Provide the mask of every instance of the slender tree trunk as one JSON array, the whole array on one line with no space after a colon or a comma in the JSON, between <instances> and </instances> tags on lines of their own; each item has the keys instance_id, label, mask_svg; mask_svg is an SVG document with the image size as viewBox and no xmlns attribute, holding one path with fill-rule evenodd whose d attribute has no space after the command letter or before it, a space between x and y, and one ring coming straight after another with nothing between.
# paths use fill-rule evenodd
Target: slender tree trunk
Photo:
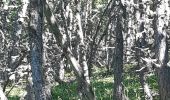
<instances>
[{"instance_id":1,"label":"slender tree trunk","mask_svg":"<svg viewBox=\"0 0 170 100\"><path fill-rule=\"evenodd\" d=\"M123 71L123 36L121 27L121 23L118 21L121 19L117 19L118 23L117 21L116 29L117 27L116 32L116 44L115 53L114 57L115 55L114 61L115 59L114 64L114 80L115 84L114 82L115 88L114 93L116 100L124 100L124 93L123 95L124 91L123 84L122 85L123 77L123 73L122 75Z\"/></svg>"},{"instance_id":2,"label":"slender tree trunk","mask_svg":"<svg viewBox=\"0 0 170 100\"><path fill-rule=\"evenodd\" d=\"M95 100L96 99L90 83L89 84L89 80L86 79L83 73L84 71L83 72L84 68L83 70L80 65L71 52L69 48L68 50L68 55L66 55L69 60L71 61L72 65L74 68L75 69L73 69L77 77L78 85L79 94L81 99L82 100Z\"/></svg>"},{"instance_id":3,"label":"slender tree trunk","mask_svg":"<svg viewBox=\"0 0 170 100\"><path fill-rule=\"evenodd\" d=\"M85 53L86 47L84 41L84 36L82 27L81 23L80 8L80 1L77 1L76 4L77 9L76 10L76 20L77 24L76 22L77 26L76 24L77 28L77 34L78 38L76 39L79 41L77 41L79 44L78 43L79 47L80 64L82 67L83 71L82 75L83 73L83 79L84 77L83 81L81 78L79 81L79 85L80 95L82 98L82 100L95 100L95 96L90 83L89 72L87 64L86 55L86 51ZM84 90L88 90L89 91L84 91Z\"/></svg>"},{"instance_id":4,"label":"slender tree trunk","mask_svg":"<svg viewBox=\"0 0 170 100\"><path fill-rule=\"evenodd\" d=\"M29 14L30 18L29 29L30 39L31 59L31 66L33 82L33 86L35 98L35 100L46 100L45 91L44 83L43 78L43 72L42 68L43 64L43 41L42 37L43 29L43 11L44 1L42 0L30 0L30 10Z\"/></svg>"},{"instance_id":5,"label":"slender tree trunk","mask_svg":"<svg viewBox=\"0 0 170 100\"><path fill-rule=\"evenodd\" d=\"M122 27L120 22L119 20L121 19L117 18L116 33L116 43L114 62L114 76L115 88L114 93L116 100L125 100L124 95L124 90L122 82L123 80L123 37L122 30L121 26Z\"/></svg>"},{"instance_id":6,"label":"slender tree trunk","mask_svg":"<svg viewBox=\"0 0 170 100\"><path fill-rule=\"evenodd\" d=\"M162 0L158 3L156 2L157 0L155 1L157 6L155 8L157 15L155 15L154 20L154 27L156 38L155 37L156 45L156 53L157 63L159 64L157 72L158 73L159 83L158 81L159 85L160 100L170 100L170 68L167 64L168 60L169 60L168 53L167 36L166 27L167 29L168 24L170 11L169 6L169 0Z\"/></svg>"},{"instance_id":7,"label":"slender tree trunk","mask_svg":"<svg viewBox=\"0 0 170 100\"><path fill-rule=\"evenodd\" d=\"M115 100L126 100L126 97L124 93L124 87L122 83L123 79L123 52L124 48L123 43L123 29L122 22L123 24L122 17L123 19L122 15L121 10L122 12L121 6L120 8L121 2L120 0L117 0L118 3L117 4L118 9L117 9L116 13L117 11L116 22L116 26L115 31L116 35L116 39L115 43L116 41L115 54L113 60L114 78L114 86L115 88L113 94L114 92L113 96L115 96Z\"/></svg>"},{"instance_id":8,"label":"slender tree trunk","mask_svg":"<svg viewBox=\"0 0 170 100\"><path fill-rule=\"evenodd\" d=\"M67 44L66 41L63 37L65 37L62 35L64 35L68 36L67 32L64 34L62 34L58 26L58 24L53 13L52 13L50 8L48 2L46 2L45 14L48 22L50 26L51 31L52 30L55 37L57 41L57 44L63 49L64 55L71 63L73 67L73 69L77 79L81 97L81 99L86 100L95 100L95 96L89 81L88 69L85 55L84 50L83 33L81 24L80 9L80 5L77 3L80 3L80 1L75 0L76 12L76 25L78 41L81 44L77 44L78 46L82 46L81 49L82 51L83 49L81 56L81 65L80 63L76 58L74 54L72 52L69 46L68 47L68 42L71 42L67 40ZM65 41L65 43L61 42L64 41Z\"/></svg>"},{"instance_id":9,"label":"slender tree trunk","mask_svg":"<svg viewBox=\"0 0 170 100\"><path fill-rule=\"evenodd\" d=\"M153 100L153 98L151 92L151 91L147 82L146 83L147 77L147 76L149 69L150 66L147 67L147 66L145 66L141 59L141 57L145 57L145 53L144 53L143 49L146 48L147 44L146 39L146 34L147 34L145 30L145 24L146 22L142 19L146 19L144 14L145 10L146 9L144 5L143 6L144 1L140 0L139 0L138 5L139 3L139 10L136 11L136 15L137 17L136 19L138 24L138 28L137 29L138 33L136 35L137 38L135 39L137 39L136 44L137 45L136 52L137 53L136 56L138 64L137 66L141 69L144 68L144 70L140 70L139 74L140 80L141 85L143 89L143 94L141 96L142 99L144 94L144 96L145 100Z\"/></svg>"}]
</instances>

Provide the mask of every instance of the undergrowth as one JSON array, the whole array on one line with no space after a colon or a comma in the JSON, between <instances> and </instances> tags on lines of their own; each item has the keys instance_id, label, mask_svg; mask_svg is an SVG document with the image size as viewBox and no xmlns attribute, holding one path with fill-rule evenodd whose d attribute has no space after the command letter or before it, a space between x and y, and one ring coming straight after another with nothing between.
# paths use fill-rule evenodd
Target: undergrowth
<instances>
[{"instance_id":1,"label":"undergrowth","mask_svg":"<svg viewBox=\"0 0 170 100\"><path fill-rule=\"evenodd\" d=\"M98 68L96 66L93 70L93 77L91 77L91 81L93 89L95 93L96 97L97 100L114 100L113 97L113 87L114 89L113 82L113 74L107 74L107 72L105 68ZM128 96L129 100L143 100L144 96L143 98L142 88L140 83L139 76L134 73L131 70L132 66L128 64L124 70L125 70L123 77L124 75L123 83L126 96ZM77 81L70 83L64 83L53 87L52 90L52 100L79 100L77 89ZM154 74L150 74L152 75L148 76L147 82L152 90L152 91L157 92L158 92L158 89L157 78ZM19 100L19 94L15 94L17 95L9 95L8 99L11 100ZM154 97L154 100L159 100L159 98L158 97ZM14 91L10 93L17 93L16 90L12 90Z\"/></svg>"}]
</instances>

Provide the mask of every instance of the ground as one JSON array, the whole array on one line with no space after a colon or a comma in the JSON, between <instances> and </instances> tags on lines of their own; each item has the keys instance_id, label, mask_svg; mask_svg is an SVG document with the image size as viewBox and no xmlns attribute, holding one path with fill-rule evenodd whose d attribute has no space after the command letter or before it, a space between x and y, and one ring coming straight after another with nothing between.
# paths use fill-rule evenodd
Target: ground
<instances>
[{"instance_id":1,"label":"ground","mask_svg":"<svg viewBox=\"0 0 170 100\"><path fill-rule=\"evenodd\" d=\"M91 79L92 84L97 100L113 100L112 95L113 94L112 91L114 86L113 85L113 75L111 74L107 74L105 67L99 68L95 67L93 70L93 76ZM130 68L133 66L125 66L124 80L123 83L125 87L125 93L129 98L131 100L141 100L141 98L140 96L142 92L142 89L139 82L139 76L132 72L129 73L131 74L126 74L130 72L127 72L132 70ZM76 89L77 85L76 81L75 81L71 83L64 83L60 85L54 86L52 90L52 94L53 100L78 100L78 94ZM147 81L149 83L150 87L154 92L158 92L157 78L156 77L153 73L151 73ZM9 100L19 100L19 96L23 93L21 89L15 87L11 92L9 95ZM154 97L154 100L159 100L158 96ZM72 75L73 74L67 73L66 76Z\"/></svg>"}]
</instances>

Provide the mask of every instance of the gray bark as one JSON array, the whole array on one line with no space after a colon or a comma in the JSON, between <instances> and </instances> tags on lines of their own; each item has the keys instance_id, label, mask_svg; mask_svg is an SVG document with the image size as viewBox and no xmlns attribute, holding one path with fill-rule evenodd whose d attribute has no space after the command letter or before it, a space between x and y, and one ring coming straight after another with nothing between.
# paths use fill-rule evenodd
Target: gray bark
<instances>
[{"instance_id":1,"label":"gray bark","mask_svg":"<svg viewBox=\"0 0 170 100\"><path fill-rule=\"evenodd\" d=\"M79 63L79 62L73 54L68 44L71 42L69 41L68 41L69 36L68 31L62 34L61 30L60 30L57 22L54 15L51 10L48 2L46 2L45 14L47 19L48 24L50 25L50 29L52 30L55 37L57 41L58 47L59 45L62 49L64 53L64 56L71 62L75 75L76 75L79 86L80 91L82 96L81 96L83 100L94 100L95 98L94 94L92 90L92 88L89 81L90 81L88 75L88 68L86 62L84 60L85 55L83 54L81 59L82 62L81 64ZM78 26L77 32L78 42L82 45L84 45L83 39L83 35L82 31L81 22L80 18L81 18L79 13L80 7L81 6L76 4L80 2L80 1L75 0L76 6L78 6L78 10L77 8L75 9L79 11L77 12L76 13L76 18L77 22L76 27ZM65 36L67 36L67 41L65 37ZM64 17L63 14L62 17ZM84 47L83 50L84 52ZM82 68L81 65L82 63L82 65ZM65 22L65 19L64 20Z\"/></svg>"},{"instance_id":2,"label":"gray bark","mask_svg":"<svg viewBox=\"0 0 170 100\"><path fill-rule=\"evenodd\" d=\"M121 5L121 1L119 0L117 0L118 4L117 2L117 8L118 6L116 13L117 14L116 17L116 26L115 30L116 38L116 43L115 52L113 60L114 77L114 86L115 86L113 94L115 100L125 100L127 99L124 93L124 87L122 83L123 79L123 53L124 55L123 50L124 50L123 39L123 29L122 22L123 24L122 18L123 20L122 14L122 10L120 6Z\"/></svg>"},{"instance_id":3,"label":"gray bark","mask_svg":"<svg viewBox=\"0 0 170 100\"><path fill-rule=\"evenodd\" d=\"M136 35L137 39L136 37L137 41L136 42L137 47L136 50L136 56L138 57L136 57L138 64L137 63L138 68L142 69L143 67L144 69L145 70L140 70L139 74L140 80L141 86L142 84L143 92L145 100L153 100L152 94L148 84L146 81L147 79L147 75L149 71L149 68L147 68L151 66L146 67L148 66L145 66L141 59L141 57L145 57L145 55L144 51L142 51L145 47L146 49L147 44L146 39L146 33L147 35L145 28L145 24L147 23L143 20L147 18L143 17L145 16L144 14L145 10L145 6L143 5L144 1L140 0L139 1L139 9L136 13L138 25L138 29L137 27L138 33ZM143 98L143 95L141 95L141 98Z\"/></svg>"},{"instance_id":4,"label":"gray bark","mask_svg":"<svg viewBox=\"0 0 170 100\"><path fill-rule=\"evenodd\" d=\"M78 38L76 39L79 41L77 41L79 44L78 43L80 52L79 54L80 54L79 60L80 58L80 64L82 67L83 71L82 75L83 73L83 76L84 80L81 79L80 83L79 81L79 87L80 93L82 100L95 100L95 96L91 86L90 83L89 71L88 69L86 57L86 51L85 53L86 47L84 41L84 36L81 23L80 8L80 2L79 0L76 4L77 10L76 9L76 14L77 34ZM85 81L83 85L82 82L84 81ZM84 92L85 91L82 89L88 90Z\"/></svg>"},{"instance_id":5,"label":"gray bark","mask_svg":"<svg viewBox=\"0 0 170 100\"><path fill-rule=\"evenodd\" d=\"M75 58L69 49L68 48L68 53L69 51L68 55L66 55L69 60L71 61L72 65L74 68L75 69L73 69L77 77L78 85L78 89L80 93L79 96L80 94L80 99L83 100L95 100L95 96L90 83L89 80L86 80L84 75L83 74L83 70L80 65L79 63Z\"/></svg>"},{"instance_id":6,"label":"gray bark","mask_svg":"<svg viewBox=\"0 0 170 100\"><path fill-rule=\"evenodd\" d=\"M168 54L167 36L166 27L167 29L169 18L169 14L170 14L169 10L169 5L168 1L170 0L163 0L158 3L157 0L153 3L157 4L154 6L156 6L154 10L155 10L156 14L154 17L154 23L155 37L155 43L156 47L155 54L156 52L157 64L160 65L156 67L158 67L157 70L159 81L158 80L159 88L160 100L169 100L170 98L170 69L168 65L167 64L169 59Z\"/></svg>"},{"instance_id":7,"label":"gray bark","mask_svg":"<svg viewBox=\"0 0 170 100\"><path fill-rule=\"evenodd\" d=\"M33 86L35 98L35 100L46 100L45 90L43 76L43 69L42 71L43 63L43 41L42 37L43 29L43 11L44 1L42 0L30 0L30 10L29 14L30 18L29 32L30 36L31 60L31 66L33 82Z\"/></svg>"},{"instance_id":8,"label":"gray bark","mask_svg":"<svg viewBox=\"0 0 170 100\"><path fill-rule=\"evenodd\" d=\"M114 82L115 88L114 93L116 100L124 100L124 96L123 92L124 93L122 81L124 80L122 80L123 78L123 73L122 75L123 71L123 36L121 28L121 23L117 20L121 20L119 19L116 20L118 21L116 27L117 28L116 31L116 45L115 49L114 62L114 67L113 65L114 71Z\"/></svg>"}]
</instances>

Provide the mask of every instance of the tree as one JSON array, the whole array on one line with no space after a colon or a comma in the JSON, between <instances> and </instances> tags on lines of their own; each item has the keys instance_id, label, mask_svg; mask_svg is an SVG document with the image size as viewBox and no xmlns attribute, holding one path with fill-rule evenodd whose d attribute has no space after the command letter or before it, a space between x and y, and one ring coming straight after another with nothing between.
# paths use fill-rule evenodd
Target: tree
<instances>
[{"instance_id":1,"label":"tree","mask_svg":"<svg viewBox=\"0 0 170 100\"><path fill-rule=\"evenodd\" d=\"M139 73L140 81L141 84L143 89L143 93L146 100L153 100L152 94L149 86L147 82L147 75L148 75L150 71L151 73L151 68L150 66L146 66L143 60L141 59L145 57L146 57L147 53L146 53L147 51L145 49L149 48L147 44L148 44L146 40L147 36L147 34L148 32L144 30L148 27L146 27L147 22L144 19L148 20L148 17L145 17L145 9L150 5L145 6L144 3L144 1L140 0L138 2L139 7L136 12L136 18L137 16L136 20L138 25L137 30L138 31L136 35L136 59L138 63L137 65L139 69L137 72ZM141 95L141 98L143 98L143 95Z\"/></svg>"},{"instance_id":2,"label":"tree","mask_svg":"<svg viewBox=\"0 0 170 100\"><path fill-rule=\"evenodd\" d=\"M64 25L63 29L61 29L60 31L59 26L61 24L57 23L56 18L51 10L51 6L48 2L48 0L46 3L45 14L49 25L51 30L53 33L57 42L57 45L61 48L66 59L68 59L71 63L72 69L73 69L77 79L78 83L78 87L79 95L81 99L95 100L95 96L91 86L88 72L88 68L86 60L85 51L84 53L85 49L86 49L83 41L84 41L82 28L81 24L80 7L80 1L75 0L75 2L73 3L75 6L75 12L74 19L68 19L72 16L68 16L68 18L67 20L64 13L63 15L63 12L64 10L62 6L60 7L61 13L61 18ZM70 31L67 26L68 25L70 20L74 20L76 23L70 26L77 30L75 32L76 38L77 46L75 47L70 47L70 43L72 38L68 37L70 36L69 31ZM73 50L78 49L77 47L79 47L80 51L78 51L76 55L74 55ZM61 2L61 4L64 3L64 5L67 5L72 3L70 2ZM64 31L66 33L61 33ZM81 59L76 59L79 57ZM70 14L72 11L72 9L69 10L71 10ZM54 19L51 19L52 18ZM72 30L71 31L72 33ZM74 49L71 49L72 48Z\"/></svg>"},{"instance_id":3,"label":"tree","mask_svg":"<svg viewBox=\"0 0 170 100\"><path fill-rule=\"evenodd\" d=\"M168 0L0 0L0 97L6 99L10 96L11 91L15 91L15 88L22 88L24 94L19 99L40 100L48 100L61 98L57 95L60 94L60 86L66 90L73 90L69 86L73 85L77 87L72 91L68 91L68 93L75 91L77 95L74 98L82 100L95 100L103 97L109 99L121 100L134 99L142 99L151 100L155 99L168 100L170 95L169 64L168 48L169 44L169 20L170 12ZM107 95L101 96L97 96L102 92ZM114 83L110 82L110 78L114 78ZM108 84L110 87L103 88L103 86L107 86ZM68 96L67 99L71 99L73 97ZM109 78L106 83L105 78ZM64 85L69 85L67 89ZM131 97L132 92L135 96ZM102 91L98 90L100 87ZM159 94L158 91L158 85L159 87Z\"/></svg>"},{"instance_id":4,"label":"tree","mask_svg":"<svg viewBox=\"0 0 170 100\"><path fill-rule=\"evenodd\" d=\"M122 7L121 8L122 2L119 0L116 1L118 2L116 6L117 6L116 17L116 25L115 29L116 39L115 53L113 57L113 59L114 63L113 61L114 66L113 64L114 74L114 84L115 86L113 94L114 93L113 95L115 95L115 99L118 100L125 100L127 99L124 93L124 87L122 83L123 79L123 57L124 53L123 52L124 48L123 41L123 28L122 23L123 25L123 19L122 21L123 17L122 14L124 13Z\"/></svg>"},{"instance_id":5,"label":"tree","mask_svg":"<svg viewBox=\"0 0 170 100\"><path fill-rule=\"evenodd\" d=\"M155 6L154 10L156 13L156 15L154 17L154 21L155 39L155 48L156 46L155 50L157 62L158 66L155 67L158 67L157 70L158 75L159 79L158 84L159 82L159 87L160 99L162 100L166 100L170 99L170 83L169 85L170 79L170 69L168 64L167 66L167 64L169 60L168 51L167 36L167 32L166 30L169 24L168 22L169 18L169 7L168 0L163 0L159 2L157 0L153 2L156 4L156 8Z\"/></svg>"},{"instance_id":6,"label":"tree","mask_svg":"<svg viewBox=\"0 0 170 100\"><path fill-rule=\"evenodd\" d=\"M42 33L43 35L43 18L44 0L30 0L30 10L29 15L30 19L29 28L30 40L31 58L31 66L33 82L33 86L35 98L35 100L46 100L45 90L43 76L43 44Z\"/></svg>"}]
</instances>

